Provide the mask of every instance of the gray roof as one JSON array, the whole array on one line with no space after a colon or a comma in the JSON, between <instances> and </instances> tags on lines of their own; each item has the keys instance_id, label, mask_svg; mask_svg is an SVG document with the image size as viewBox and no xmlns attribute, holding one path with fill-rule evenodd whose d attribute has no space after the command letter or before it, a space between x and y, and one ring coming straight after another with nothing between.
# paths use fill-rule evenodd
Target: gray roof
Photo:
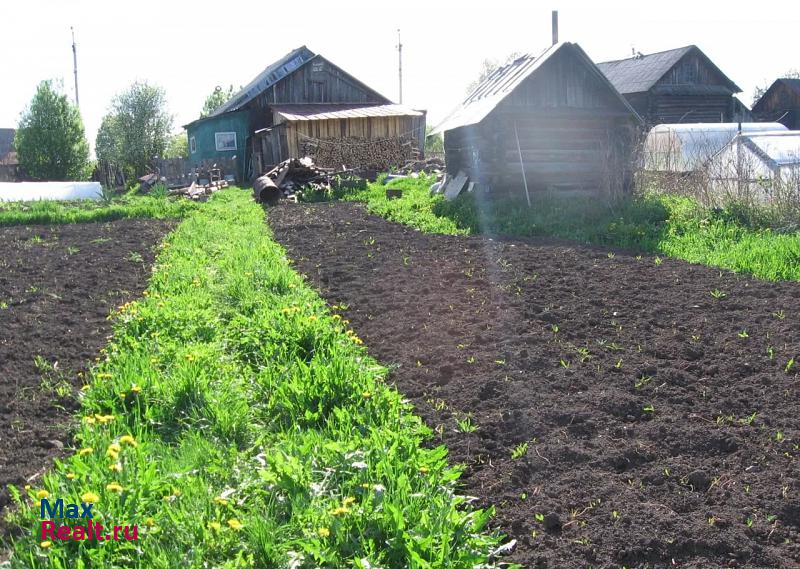
<instances>
[{"instance_id":1,"label":"gray roof","mask_svg":"<svg viewBox=\"0 0 800 569\"><path fill-rule=\"evenodd\" d=\"M228 112L238 110L254 99L261 93L288 75L316 55L305 46L301 46L284 56L267 67L246 86L237 93L228 101L209 115L216 116Z\"/></svg>"},{"instance_id":2,"label":"gray roof","mask_svg":"<svg viewBox=\"0 0 800 569\"><path fill-rule=\"evenodd\" d=\"M721 72L717 66L696 46L692 45L675 49L644 55L637 55L626 59L597 63L598 67L608 78L618 91L624 94L647 92L688 53L695 51L703 58L710 67L718 73L724 85L734 92L741 92L740 88Z\"/></svg>"},{"instance_id":3,"label":"gray roof","mask_svg":"<svg viewBox=\"0 0 800 569\"><path fill-rule=\"evenodd\" d=\"M13 143L15 135L15 129L11 128L0 128L0 159L1 159L8 154L13 150Z\"/></svg>"},{"instance_id":4,"label":"gray roof","mask_svg":"<svg viewBox=\"0 0 800 569\"><path fill-rule=\"evenodd\" d=\"M431 134L443 133L448 130L479 123L504 99L510 94L525 80L536 72L544 62L564 48L572 50L586 65L619 101L622 107L626 109L639 120L638 115L626 100L617 92L609 81L599 70L577 43L561 42L549 47L537 56L529 54L520 57L514 61L494 71L472 91L466 99L437 126Z\"/></svg>"}]
</instances>

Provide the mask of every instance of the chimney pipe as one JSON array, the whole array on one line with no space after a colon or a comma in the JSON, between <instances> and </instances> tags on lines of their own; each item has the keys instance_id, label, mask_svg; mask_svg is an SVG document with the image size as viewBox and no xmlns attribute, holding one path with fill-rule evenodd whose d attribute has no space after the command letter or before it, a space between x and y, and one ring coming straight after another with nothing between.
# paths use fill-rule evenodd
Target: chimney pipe
<instances>
[{"instance_id":1,"label":"chimney pipe","mask_svg":"<svg viewBox=\"0 0 800 569\"><path fill-rule=\"evenodd\" d=\"M553 9L552 14L552 44L554 45L558 43L558 11Z\"/></svg>"}]
</instances>

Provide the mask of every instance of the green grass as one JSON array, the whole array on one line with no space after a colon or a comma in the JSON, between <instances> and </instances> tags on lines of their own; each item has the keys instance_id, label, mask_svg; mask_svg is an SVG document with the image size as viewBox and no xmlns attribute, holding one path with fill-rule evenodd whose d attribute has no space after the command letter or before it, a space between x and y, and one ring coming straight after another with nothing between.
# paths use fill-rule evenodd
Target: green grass
<instances>
[{"instance_id":1,"label":"green grass","mask_svg":"<svg viewBox=\"0 0 800 569\"><path fill-rule=\"evenodd\" d=\"M0 202L0 226L35 224L65 224L110 221L128 218L154 218L158 219L181 218L198 208L199 204L190 200L157 196L145 196L127 195L114 198L110 201L98 200L52 201L45 200L26 202Z\"/></svg>"},{"instance_id":2,"label":"green grass","mask_svg":"<svg viewBox=\"0 0 800 569\"><path fill-rule=\"evenodd\" d=\"M343 316L331 311L292 268L283 251L271 238L261 209L244 193L227 189L188 217L162 244L145 298L121 307L114 317L114 337L92 370L80 402L80 422L69 457L59 463L32 488L13 490L18 505L9 521L23 529L13 546L11 567L72 568L95 567L187 568L290 567L436 567L471 568L482 564L499 539L484 529L491 512L472 509L457 493L458 471L448 466L444 448L422 448L431 434L397 392L383 382L388 371L369 357ZM95 501L95 523L139 526L139 542L58 542L41 547L38 492L70 502Z\"/></svg>"},{"instance_id":3,"label":"green grass","mask_svg":"<svg viewBox=\"0 0 800 569\"><path fill-rule=\"evenodd\" d=\"M800 233L795 230L783 233L769 227L769 217L758 212L744 212L735 206L725 210L707 210L690 198L651 193L612 204L603 204L595 200L576 198L538 198L530 209L522 199L489 200L473 194L463 195L452 201L446 201L440 196L430 196L428 189L434 179L422 177L392 182L391 187L403 188L403 198L387 201L384 186L379 183L371 184L364 190L348 194L343 198L366 202L369 211L393 221L407 224L426 232L454 234L489 234L556 237L595 245L625 248L637 252L660 253L689 261L746 273L768 280L800 280Z\"/></svg>"}]
</instances>

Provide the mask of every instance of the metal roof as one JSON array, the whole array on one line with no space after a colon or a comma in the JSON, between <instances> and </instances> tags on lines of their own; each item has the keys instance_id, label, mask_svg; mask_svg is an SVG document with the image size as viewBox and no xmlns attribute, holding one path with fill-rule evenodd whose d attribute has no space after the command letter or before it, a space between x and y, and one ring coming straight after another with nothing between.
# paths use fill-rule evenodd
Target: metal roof
<instances>
[{"instance_id":1,"label":"metal roof","mask_svg":"<svg viewBox=\"0 0 800 569\"><path fill-rule=\"evenodd\" d=\"M570 49L593 71L601 82L607 85L609 89L632 115L639 118L634 110L599 70L577 43L561 42L549 47L537 56L529 54L522 56L510 63L497 69L478 85L461 104L436 127L431 134L436 134L461 127L479 123L504 99L510 94L525 80L532 75L551 57L563 49Z\"/></svg>"},{"instance_id":2,"label":"metal roof","mask_svg":"<svg viewBox=\"0 0 800 569\"><path fill-rule=\"evenodd\" d=\"M604 73L619 92L625 94L645 92L649 90L671 69L686 55L695 50L705 60L707 64L719 74L726 86L734 92L741 92L741 89L726 76L719 69L701 50L694 45L683 47L645 55L640 54L626 59L597 63L598 68Z\"/></svg>"},{"instance_id":3,"label":"metal roof","mask_svg":"<svg viewBox=\"0 0 800 569\"><path fill-rule=\"evenodd\" d=\"M286 121L304 121L359 118L405 116L423 116L424 113L398 104L371 105L359 104L341 104L331 103L329 104L286 104L270 105L270 109L280 118Z\"/></svg>"},{"instance_id":4,"label":"metal roof","mask_svg":"<svg viewBox=\"0 0 800 569\"><path fill-rule=\"evenodd\" d=\"M254 99L261 93L288 75L316 55L304 45L287 54L267 67L255 78L229 100L214 111L208 116L216 116L231 111L236 111Z\"/></svg>"}]
</instances>

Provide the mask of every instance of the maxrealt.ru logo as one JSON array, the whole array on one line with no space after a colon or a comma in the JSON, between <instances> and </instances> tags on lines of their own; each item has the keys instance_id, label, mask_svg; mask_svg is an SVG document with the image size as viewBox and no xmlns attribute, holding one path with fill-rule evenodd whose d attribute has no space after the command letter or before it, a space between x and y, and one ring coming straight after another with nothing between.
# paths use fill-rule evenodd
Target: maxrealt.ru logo
<instances>
[{"instance_id":1,"label":"maxrealt.ru logo","mask_svg":"<svg viewBox=\"0 0 800 569\"><path fill-rule=\"evenodd\" d=\"M40 503L41 533L42 546L47 547L54 541L87 541L92 540L101 541L138 540L138 526L118 525L104 529L102 524L94 522L93 501L77 503L65 503L62 498L52 502L46 498L42 498ZM80 520L85 521L85 525L78 524L72 525L59 524L54 520Z\"/></svg>"}]
</instances>

